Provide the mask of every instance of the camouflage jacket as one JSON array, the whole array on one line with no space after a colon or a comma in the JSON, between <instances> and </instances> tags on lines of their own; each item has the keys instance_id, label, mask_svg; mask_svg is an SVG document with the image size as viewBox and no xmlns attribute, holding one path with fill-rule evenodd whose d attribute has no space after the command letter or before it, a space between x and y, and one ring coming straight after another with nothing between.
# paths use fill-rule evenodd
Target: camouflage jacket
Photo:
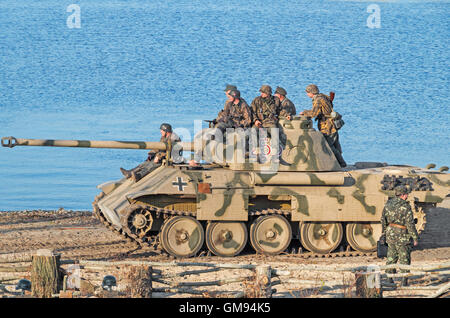
<instances>
[{"instance_id":1,"label":"camouflage jacket","mask_svg":"<svg viewBox=\"0 0 450 318\"><path fill-rule=\"evenodd\" d=\"M281 103L281 108L279 113L279 117L283 117L292 116L296 115L296 109L294 104L287 98L285 98Z\"/></svg>"},{"instance_id":2,"label":"camouflage jacket","mask_svg":"<svg viewBox=\"0 0 450 318\"><path fill-rule=\"evenodd\" d=\"M252 122L252 116L251 111L248 105L244 99L240 98L239 104L235 104L230 101L226 103L223 111L218 114L217 122L225 122L230 124L234 128L240 128L238 127L245 128L250 127Z\"/></svg>"},{"instance_id":3,"label":"camouflage jacket","mask_svg":"<svg viewBox=\"0 0 450 318\"><path fill-rule=\"evenodd\" d=\"M181 141L180 137L175 133L173 131L170 137L165 137L161 136L160 141L164 143L170 147L172 152L171 156L173 161L177 163L182 162L182 150L177 151L173 151L173 147L177 142L181 142ZM148 160L152 161L155 157L157 157L161 160L166 157L166 151L150 150L148 153Z\"/></svg>"},{"instance_id":4,"label":"camouflage jacket","mask_svg":"<svg viewBox=\"0 0 450 318\"><path fill-rule=\"evenodd\" d=\"M408 244L411 237L414 241L418 241L418 234L415 226L412 209L408 202L398 197L395 197L388 200L383 210L381 219L382 229L382 233L386 235L386 243L393 243ZM392 223L406 227L406 229L402 229L397 227L389 226Z\"/></svg>"},{"instance_id":5,"label":"camouflage jacket","mask_svg":"<svg viewBox=\"0 0 450 318\"><path fill-rule=\"evenodd\" d=\"M281 107L281 103L279 99L274 96L270 96L265 98L258 96L253 100L251 104L253 119L253 124L258 120L264 125L268 124L273 125L278 123L278 115L280 112Z\"/></svg>"},{"instance_id":6,"label":"camouflage jacket","mask_svg":"<svg viewBox=\"0 0 450 318\"><path fill-rule=\"evenodd\" d=\"M311 110L305 110L303 115L314 118L318 121L318 127L320 131L324 134L329 135L337 131L334 125L333 119L329 116L333 110L333 106L331 101L327 95L320 93L315 95L312 99L313 106Z\"/></svg>"}]
</instances>

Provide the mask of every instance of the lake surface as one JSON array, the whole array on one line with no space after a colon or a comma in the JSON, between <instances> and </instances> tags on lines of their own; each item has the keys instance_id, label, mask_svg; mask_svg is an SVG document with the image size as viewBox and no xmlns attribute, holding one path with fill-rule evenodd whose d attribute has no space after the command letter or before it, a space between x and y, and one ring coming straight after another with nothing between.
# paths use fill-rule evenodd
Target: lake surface
<instances>
[{"instance_id":1,"label":"lake surface","mask_svg":"<svg viewBox=\"0 0 450 318\"><path fill-rule=\"evenodd\" d=\"M0 136L46 139L138 140L159 141L159 124L165 122L194 131L193 120L214 119L225 102L224 88L226 84L236 84L249 104L256 97L261 84L284 87L299 111L311 108L311 101L303 91L308 84L316 83L323 92L336 91L335 107L344 117L346 124L339 133L346 162L373 161L424 166L431 161L439 166L450 165L449 30L450 3L446 1L313 1L149 1L76 1L80 8L81 28L68 28L67 18L74 12L66 9L75 1L43 1L38 2L2 0L0 4ZM87 149L39 147L0 148L0 210L37 209L91 209L91 203L98 191L95 185L122 177L118 167L131 168L143 161L147 154L143 150ZM380 28L369 28L367 21L372 12L367 8L375 3L380 11Z\"/></svg>"}]
</instances>

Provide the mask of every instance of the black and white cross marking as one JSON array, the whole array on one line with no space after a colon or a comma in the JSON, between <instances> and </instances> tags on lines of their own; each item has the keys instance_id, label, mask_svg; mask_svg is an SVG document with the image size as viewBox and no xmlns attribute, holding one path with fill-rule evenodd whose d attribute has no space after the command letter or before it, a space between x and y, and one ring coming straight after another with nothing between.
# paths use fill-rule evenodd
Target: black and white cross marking
<instances>
[{"instance_id":1,"label":"black and white cross marking","mask_svg":"<svg viewBox=\"0 0 450 318\"><path fill-rule=\"evenodd\" d=\"M184 191L184 186L185 188L188 184L185 182L184 181L181 177L177 177L177 179L173 182L172 183L172 184L174 187L178 187L179 192L180 191Z\"/></svg>"}]
</instances>

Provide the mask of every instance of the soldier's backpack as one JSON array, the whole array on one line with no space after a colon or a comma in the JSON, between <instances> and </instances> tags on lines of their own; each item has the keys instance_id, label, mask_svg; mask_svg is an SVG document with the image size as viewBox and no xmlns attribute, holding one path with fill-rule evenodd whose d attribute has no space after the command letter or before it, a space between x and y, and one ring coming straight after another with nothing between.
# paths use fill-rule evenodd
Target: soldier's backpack
<instances>
[{"instance_id":1,"label":"soldier's backpack","mask_svg":"<svg viewBox=\"0 0 450 318\"><path fill-rule=\"evenodd\" d=\"M333 122L336 129L337 130L341 129L345 123L343 119L341 114L337 112L333 110L330 115L330 118L331 116ZM334 92L330 92L329 98L334 109L333 101L335 96L335 94Z\"/></svg>"}]
</instances>

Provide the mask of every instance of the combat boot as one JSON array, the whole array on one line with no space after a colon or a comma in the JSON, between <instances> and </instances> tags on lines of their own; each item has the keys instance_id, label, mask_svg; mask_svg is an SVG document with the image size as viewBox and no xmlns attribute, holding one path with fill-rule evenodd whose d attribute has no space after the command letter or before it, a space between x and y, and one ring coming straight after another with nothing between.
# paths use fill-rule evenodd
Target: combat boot
<instances>
[{"instance_id":1,"label":"combat boot","mask_svg":"<svg viewBox=\"0 0 450 318\"><path fill-rule=\"evenodd\" d=\"M408 279L407 277L403 277L401 281L401 286L405 287L408 286Z\"/></svg>"},{"instance_id":2,"label":"combat boot","mask_svg":"<svg viewBox=\"0 0 450 318\"><path fill-rule=\"evenodd\" d=\"M127 178L129 178L133 175L132 174L130 170L123 169L125 168L120 168L121 173Z\"/></svg>"}]
</instances>

